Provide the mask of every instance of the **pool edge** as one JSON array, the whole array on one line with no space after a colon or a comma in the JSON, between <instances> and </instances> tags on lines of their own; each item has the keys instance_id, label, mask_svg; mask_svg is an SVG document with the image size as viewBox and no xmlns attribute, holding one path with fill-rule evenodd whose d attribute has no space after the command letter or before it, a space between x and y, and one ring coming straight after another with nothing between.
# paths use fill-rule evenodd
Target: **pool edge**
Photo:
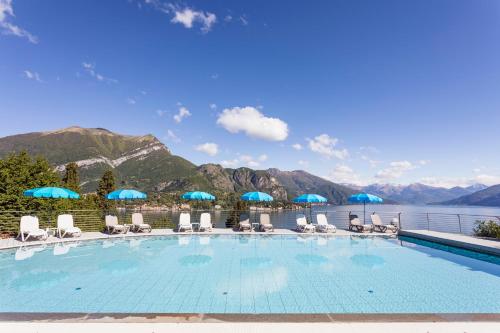
<instances>
[{"instance_id":1,"label":"pool edge","mask_svg":"<svg viewBox=\"0 0 500 333\"><path fill-rule=\"evenodd\" d=\"M274 323L324 323L347 322L500 322L500 313L445 313L441 314L425 313L391 314L340 314L336 313L314 314L198 314L188 313L184 314L178 313L0 313L0 322L43 322L66 323L253 323L257 322Z\"/></svg>"}]
</instances>

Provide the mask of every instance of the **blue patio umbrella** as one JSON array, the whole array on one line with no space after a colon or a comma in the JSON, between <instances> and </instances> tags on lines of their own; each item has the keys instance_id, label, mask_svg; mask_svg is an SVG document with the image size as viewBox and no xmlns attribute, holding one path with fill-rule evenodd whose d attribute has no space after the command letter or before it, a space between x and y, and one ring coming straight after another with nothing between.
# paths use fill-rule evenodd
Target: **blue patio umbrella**
<instances>
[{"instance_id":1,"label":"blue patio umbrella","mask_svg":"<svg viewBox=\"0 0 500 333\"><path fill-rule=\"evenodd\" d=\"M326 203L327 199L320 195L316 194L304 194L299 196L294 199L293 200L294 203L307 203L311 204L310 207L310 221L312 224L312 203Z\"/></svg>"},{"instance_id":2,"label":"blue patio umbrella","mask_svg":"<svg viewBox=\"0 0 500 333\"><path fill-rule=\"evenodd\" d=\"M359 193L357 194L351 195L348 199L349 204L350 203L363 203L364 207L364 222L366 222L365 219L366 203L382 203L383 199L377 196L365 193Z\"/></svg>"},{"instance_id":3,"label":"blue patio umbrella","mask_svg":"<svg viewBox=\"0 0 500 333\"><path fill-rule=\"evenodd\" d=\"M273 201L273 197L266 193L260 192L247 192L240 197L243 201L247 201L264 202L269 202ZM254 219L254 223L256 223L255 221Z\"/></svg>"},{"instance_id":4,"label":"blue patio umbrella","mask_svg":"<svg viewBox=\"0 0 500 333\"><path fill-rule=\"evenodd\" d=\"M273 197L266 193L260 192L247 192L241 196L241 199L245 201L250 201L265 202L269 202L273 201Z\"/></svg>"},{"instance_id":5,"label":"blue patio umbrella","mask_svg":"<svg viewBox=\"0 0 500 333\"><path fill-rule=\"evenodd\" d=\"M35 188L24 191L23 195L28 197L39 198L62 199L79 199L80 195L73 191L65 188L55 187L42 187L38 188ZM50 223L50 218L52 207L49 210L48 222Z\"/></svg>"},{"instance_id":6,"label":"blue patio umbrella","mask_svg":"<svg viewBox=\"0 0 500 333\"><path fill-rule=\"evenodd\" d=\"M198 191L195 191L191 192L187 192L182 195L181 198L187 200L193 200L208 201L212 201L216 199L212 194L205 192Z\"/></svg>"},{"instance_id":7,"label":"blue patio umbrella","mask_svg":"<svg viewBox=\"0 0 500 333\"><path fill-rule=\"evenodd\" d=\"M107 199L112 200L127 200L142 199L146 199L147 195L144 193L131 189L120 189L109 193L106 197Z\"/></svg>"},{"instance_id":8,"label":"blue patio umbrella","mask_svg":"<svg viewBox=\"0 0 500 333\"><path fill-rule=\"evenodd\" d=\"M24 191L23 194L24 196L38 198L53 198L74 199L79 199L80 195L75 192L65 188L53 187L42 187L40 188L35 188Z\"/></svg>"},{"instance_id":9,"label":"blue patio umbrella","mask_svg":"<svg viewBox=\"0 0 500 333\"><path fill-rule=\"evenodd\" d=\"M303 194L293 199L293 202L298 203L326 203L327 201L327 199L320 195L316 194Z\"/></svg>"}]
</instances>

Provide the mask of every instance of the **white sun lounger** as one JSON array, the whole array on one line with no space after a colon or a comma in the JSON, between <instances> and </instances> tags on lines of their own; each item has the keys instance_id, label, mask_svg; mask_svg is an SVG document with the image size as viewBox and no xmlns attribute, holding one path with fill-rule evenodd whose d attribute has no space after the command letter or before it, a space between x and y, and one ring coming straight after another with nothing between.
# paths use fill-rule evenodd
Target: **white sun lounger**
<instances>
[{"instance_id":1,"label":"white sun lounger","mask_svg":"<svg viewBox=\"0 0 500 333\"><path fill-rule=\"evenodd\" d=\"M204 212L206 213L202 213L200 217L200 223L198 231L210 231L211 233L212 229L211 217L210 213Z\"/></svg>"},{"instance_id":2,"label":"white sun lounger","mask_svg":"<svg viewBox=\"0 0 500 333\"><path fill-rule=\"evenodd\" d=\"M241 215L240 218L240 220L238 226L239 231L251 231L252 229L252 228L249 217L245 215Z\"/></svg>"},{"instance_id":3,"label":"white sun lounger","mask_svg":"<svg viewBox=\"0 0 500 333\"><path fill-rule=\"evenodd\" d=\"M296 230L299 232L315 232L315 226L311 224L308 224L305 215L301 214L300 214L296 216Z\"/></svg>"},{"instance_id":4,"label":"white sun lounger","mask_svg":"<svg viewBox=\"0 0 500 333\"><path fill-rule=\"evenodd\" d=\"M45 230L39 228L39 221L37 217L33 216L22 216L20 222L20 231L19 233L23 242L30 238L30 237L35 238L41 238L44 240L46 240L48 236Z\"/></svg>"},{"instance_id":5,"label":"white sun lounger","mask_svg":"<svg viewBox=\"0 0 500 333\"><path fill-rule=\"evenodd\" d=\"M73 217L72 215L68 214L63 214L58 216L57 221L57 232L60 238L64 238L67 234L68 235L72 237L80 237L81 235L81 229L77 227L74 226Z\"/></svg>"},{"instance_id":6,"label":"white sun lounger","mask_svg":"<svg viewBox=\"0 0 500 333\"><path fill-rule=\"evenodd\" d=\"M152 229L150 225L145 223L144 224L143 215L140 213L133 213L131 219L132 217L132 223L133 231L136 232L142 232L144 231L151 232Z\"/></svg>"},{"instance_id":7,"label":"white sun lounger","mask_svg":"<svg viewBox=\"0 0 500 333\"><path fill-rule=\"evenodd\" d=\"M357 217L353 217L350 221L349 226L349 230L361 232L368 231L372 232L373 230L373 225L369 224L362 224L359 218Z\"/></svg>"},{"instance_id":8,"label":"white sun lounger","mask_svg":"<svg viewBox=\"0 0 500 333\"><path fill-rule=\"evenodd\" d=\"M190 220L190 214L188 213L181 213L179 217L178 231L188 231L193 232L193 228L191 223Z\"/></svg>"},{"instance_id":9,"label":"white sun lounger","mask_svg":"<svg viewBox=\"0 0 500 333\"><path fill-rule=\"evenodd\" d=\"M270 221L270 215L266 213L262 213L264 214L260 214L259 229L261 231L267 232L268 231L274 231L274 228Z\"/></svg>"},{"instance_id":10,"label":"white sun lounger","mask_svg":"<svg viewBox=\"0 0 500 333\"><path fill-rule=\"evenodd\" d=\"M398 227L394 225L390 224L386 225L383 224L381 219L379 215L375 213L374 212L371 216L371 219L374 231L375 230L377 230L381 232L385 232L388 230L394 233L396 233L398 231Z\"/></svg>"},{"instance_id":11,"label":"white sun lounger","mask_svg":"<svg viewBox=\"0 0 500 333\"><path fill-rule=\"evenodd\" d=\"M124 225L119 225L117 216L111 215L106 215L105 218L105 223L107 231L107 232L111 234L116 233L127 233L128 229L128 227Z\"/></svg>"},{"instance_id":12,"label":"white sun lounger","mask_svg":"<svg viewBox=\"0 0 500 333\"><path fill-rule=\"evenodd\" d=\"M326 215L321 213L322 214L317 214L316 217L317 223L316 230L320 232L327 232L325 233L332 232L332 233L336 232L336 227L333 225L328 223L328 221Z\"/></svg>"}]
</instances>

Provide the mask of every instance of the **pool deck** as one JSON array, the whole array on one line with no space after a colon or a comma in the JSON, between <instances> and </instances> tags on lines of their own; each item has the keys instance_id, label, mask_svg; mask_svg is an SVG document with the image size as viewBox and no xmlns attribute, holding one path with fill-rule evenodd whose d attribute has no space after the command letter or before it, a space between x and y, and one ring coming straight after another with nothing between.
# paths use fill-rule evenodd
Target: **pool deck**
<instances>
[{"instance_id":1,"label":"pool deck","mask_svg":"<svg viewBox=\"0 0 500 333\"><path fill-rule=\"evenodd\" d=\"M446 245L457 247L479 252L500 256L500 241L480 238L459 234L447 233L425 230L401 230L398 235L412 237L424 240L440 243Z\"/></svg>"},{"instance_id":2,"label":"pool deck","mask_svg":"<svg viewBox=\"0 0 500 333\"><path fill-rule=\"evenodd\" d=\"M377 232L369 233L360 233L339 229L334 233L299 233L293 230L287 229L276 229L272 232L265 233L263 232L241 232L226 228L214 228L212 232L177 232L172 229L153 229L151 233L137 233L129 232L125 234L109 234L101 232L83 232L81 236L73 238L69 237L60 239L60 238L53 236L49 236L47 240L30 240L23 242L18 239L12 238L4 239L0 239L0 250L4 249L38 245L80 241L106 239L137 237L163 236L174 235L202 234L207 235L213 234L218 235L235 235L239 234L254 235L293 235L316 236L320 235L337 236L364 235L395 235L392 233L381 233Z\"/></svg>"}]
</instances>

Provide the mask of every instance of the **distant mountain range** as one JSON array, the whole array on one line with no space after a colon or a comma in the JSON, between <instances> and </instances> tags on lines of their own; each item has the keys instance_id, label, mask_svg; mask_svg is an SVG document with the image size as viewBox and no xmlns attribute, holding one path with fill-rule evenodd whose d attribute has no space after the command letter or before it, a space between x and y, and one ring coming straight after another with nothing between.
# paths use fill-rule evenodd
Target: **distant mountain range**
<instances>
[{"instance_id":1,"label":"distant mountain range","mask_svg":"<svg viewBox=\"0 0 500 333\"><path fill-rule=\"evenodd\" d=\"M500 185L495 185L470 194L465 195L458 198L446 201L439 202L439 204L450 205L464 205L487 206L500 206Z\"/></svg>"},{"instance_id":2,"label":"distant mountain range","mask_svg":"<svg viewBox=\"0 0 500 333\"><path fill-rule=\"evenodd\" d=\"M486 186L479 184L465 188L457 187L449 189L418 184L403 185L375 184L363 187L338 184L301 170L291 171L284 171L274 168L266 170L255 170L248 168L225 168L217 164L205 164L198 166L183 158L172 154L166 146L152 135L139 136L121 135L102 128L83 128L75 126L59 130L21 134L0 138L0 158L13 151L25 150L34 155L43 155L59 172L63 172L66 164L75 161L79 166L83 192L95 191L98 181L106 169L113 169L120 187L132 187L146 191L166 192L192 190L218 190L237 193L248 191L263 191L269 193L278 199L290 199L302 193L315 193L325 196L331 204L345 204L351 194L362 191L384 197L385 203L422 204L445 202L452 204L467 204L469 194L485 192ZM485 193L479 201L485 204L495 204L495 199L488 199ZM454 203L459 198L464 201ZM476 202L474 198L469 202Z\"/></svg>"},{"instance_id":3,"label":"distant mountain range","mask_svg":"<svg viewBox=\"0 0 500 333\"><path fill-rule=\"evenodd\" d=\"M458 198L462 196L470 194L488 187L481 184L477 184L467 187L457 187L449 188L435 187L417 183L406 185L378 184L374 184L362 187L357 187L359 190L376 195L401 204L427 204L450 200Z\"/></svg>"}]
</instances>

